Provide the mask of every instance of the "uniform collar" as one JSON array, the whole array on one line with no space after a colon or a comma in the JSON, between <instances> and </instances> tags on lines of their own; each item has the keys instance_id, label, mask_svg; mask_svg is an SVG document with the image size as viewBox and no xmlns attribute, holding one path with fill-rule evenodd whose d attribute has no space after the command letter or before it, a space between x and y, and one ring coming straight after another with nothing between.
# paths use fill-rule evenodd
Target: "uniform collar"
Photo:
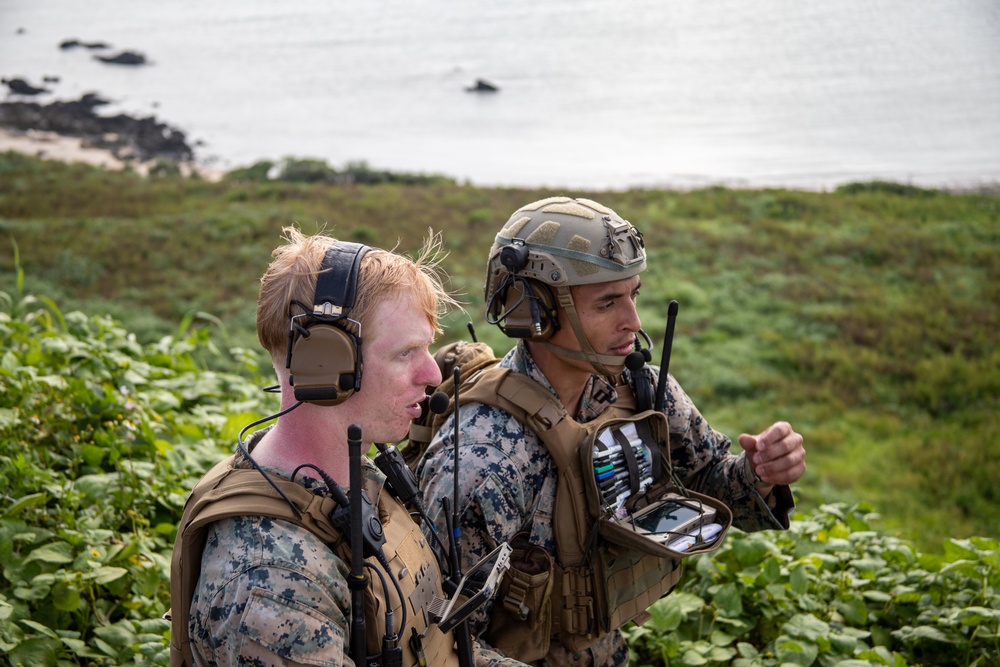
<instances>
[{"instance_id":1,"label":"uniform collar","mask_svg":"<svg viewBox=\"0 0 1000 667\"><path fill-rule=\"evenodd\" d=\"M597 374L591 374L588 380L581 398L580 408L574 419L579 422L585 423L595 418L601 414L618 400L618 395L613 385ZM524 341L520 340L514 348L505 356L500 365L526 375L543 386L555 395L556 393L551 383L535 362Z\"/></svg>"}]
</instances>

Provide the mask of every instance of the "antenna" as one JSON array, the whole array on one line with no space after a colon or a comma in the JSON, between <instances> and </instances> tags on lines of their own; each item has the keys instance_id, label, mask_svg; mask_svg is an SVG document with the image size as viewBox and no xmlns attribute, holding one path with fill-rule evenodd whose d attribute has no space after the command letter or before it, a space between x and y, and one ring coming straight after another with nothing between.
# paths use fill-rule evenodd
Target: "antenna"
<instances>
[{"instance_id":1,"label":"antenna","mask_svg":"<svg viewBox=\"0 0 1000 667\"><path fill-rule=\"evenodd\" d=\"M451 583L455 590L453 594L458 595L462 580L461 562L459 542L460 533L458 500L459 486L459 446L460 429L459 424L460 374L461 366L456 366L453 371L454 389L454 413L452 417L454 422L453 499L450 518L448 514L449 507L446 497L441 500L449 530L449 548L451 564ZM470 631L467 619L456 626L454 633L459 660L461 667L473 667L473 657Z\"/></svg>"},{"instance_id":2,"label":"antenna","mask_svg":"<svg viewBox=\"0 0 1000 667\"><path fill-rule=\"evenodd\" d=\"M668 307L668 315L664 337L663 346L658 382L655 396L654 407L658 412L663 412L665 405L665 396L668 372L675 326L676 317L680 306L676 300L671 300Z\"/></svg>"},{"instance_id":3,"label":"antenna","mask_svg":"<svg viewBox=\"0 0 1000 667\"><path fill-rule=\"evenodd\" d=\"M364 592L367 586L367 578L364 571L364 551L362 533L362 503L360 499L363 483L361 476L361 428L356 424L350 424L347 432L349 453L350 486L353 492L357 491L357 496L351 504L350 521L351 570L349 580L349 588L352 592L352 613L350 647L351 656L356 664L362 665L367 663L367 654L364 606Z\"/></svg>"},{"instance_id":4,"label":"antenna","mask_svg":"<svg viewBox=\"0 0 1000 667\"><path fill-rule=\"evenodd\" d=\"M452 520L453 524L452 533L454 544L453 548L456 560L460 562L460 555L458 541L460 535L458 501L459 483L459 445L460 431L459 420L460 374L461 366L456 366L453 371L454 391L454 398L455 404L453 422L454 426L453 495Z\"/></svg>"}]
</instances>

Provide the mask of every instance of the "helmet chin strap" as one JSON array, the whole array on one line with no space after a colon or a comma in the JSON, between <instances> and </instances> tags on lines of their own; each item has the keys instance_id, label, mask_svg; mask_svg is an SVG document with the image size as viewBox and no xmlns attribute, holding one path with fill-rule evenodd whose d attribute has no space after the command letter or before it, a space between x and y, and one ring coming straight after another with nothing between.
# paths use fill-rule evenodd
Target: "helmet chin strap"
<instances>
[{"instance_id":1,"label":"helmet chin strap","mask_svg":"<svg viewBox=\"0 0 1000 667\"><path fill-rule=\"evenodd\" d=\"M598 354L593 348L585 334L573 301L570 288L566 287L557 287L556 292L557 301L567 314L576 337L581 346L582 350L574 350L547 342L538 342L557 355L566 358L590 363L598 374L611 378L620 373L625 364L626 355L606 355ZM610 370L607 366L615 366L620 368L617 372Z\"/></svg>"}]
</instances>

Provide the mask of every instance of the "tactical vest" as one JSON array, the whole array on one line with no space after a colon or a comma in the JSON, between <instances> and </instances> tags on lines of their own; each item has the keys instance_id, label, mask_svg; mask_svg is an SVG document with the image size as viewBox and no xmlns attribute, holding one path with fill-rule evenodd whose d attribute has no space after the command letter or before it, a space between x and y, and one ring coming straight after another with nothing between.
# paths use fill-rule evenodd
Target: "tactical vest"
<instances>
[{"instance_id":1,"label":"tactical vest","mask_svg":"<svg viewBox=\"0 0 1000 667\"><path fill-rule=\"evenodd\" d=\"M190 607L200 574L200 565L210 523L221 519L238 516L262 516L284 520L309 530L345 562L350 563L350 545L328 518L337 507L333 499L315 494L299 484L278 476L271 478L300 511L299 516L256 469L233 468L234 457L230 457L216 465L196 486L188 500L180 523L171 561L171 590L172 608L167 617L171 620L171 667L189 667L192 663L189 630ZM398 623L401 618L401 603L406 602L408 619L405 636L396 628L403 651L402 666L433 665L459 665L451 634L443 634L436 625L429 625L423 610L433 595L443 597L441 582L433 554L419 528L402 505L387 493L379 493L374 501L386 538L383 551L402 589L404 600L400 600L394 587L390 585L388 591L381 590L378 580L370 581L365 596L367 655L379 655L385 627L386 596ZM422 655L416 655L411 645L412 627L421 637ZM349 649L349 642L345 642L345 654Z\"/></svg>"},{"instance_id":2,"label":"tactical vest","mask_svg":"<svg viewBox=\"0 0 1000 667\"><path fill-rule=\"evenodd\" d=\"M730 509L718 500L684 489L672 474L669 428L665 415L653 410L637 412L634 394L627 382L616 385L618 400L595 419L582 425L573 419L552 392L522 373L478 362L479 370L460 383L460 403L478 402L504 410L539 436L557 466L557 491L552 523L556 550L554 562L543 549L515 542L511 565L495 599L485 640L509 656L527 663L545 657L552 637L574 652L585 649L601 637L631 621L641 624L650 618L647 608L679 583L682 557L716 549L733 521ZM594 436L617 422L640 423L659 446L661 475L652 489L629 500L631 510L637 510L667 491L678 491L688 497L694 497L714 509L724 530L708 545L698 545L683 554L659 547L622 530L601 511L599 494L592 470ZM434 419L431 425L411 427L411 443L429 441L454 406Z\"/></svg>"}]
</instances>

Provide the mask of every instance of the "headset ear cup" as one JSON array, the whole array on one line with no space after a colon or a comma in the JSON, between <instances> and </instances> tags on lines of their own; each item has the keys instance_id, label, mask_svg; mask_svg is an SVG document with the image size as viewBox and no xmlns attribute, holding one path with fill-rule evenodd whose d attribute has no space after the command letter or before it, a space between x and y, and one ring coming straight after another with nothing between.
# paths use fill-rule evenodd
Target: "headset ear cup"
<instances>
[{"instance_id":1,"label":"headset ear cup","mask_svg":"<svg viewBox=\"0 0 1000 667\"><path fill-rule=\"evenodd\" d=\"M295 399L324 406L338 405L351 396L360 384L360 368L357 364L355 340L348 333L336 326L324 324L317 324L308 328L308 335L303 335L293 344L290 367Z\"/></svg>"},{"instance_id":2,"label":"headset ear cup","mask_svg":"<svg viewBox=\"0 0 1000 667\"><path fill-rule=\"evenodd\" d=\"M519 279L511 282L506 288L506 292L503 296L502 312L506 314L501 328L508 337L539 341L546 341L560 328L555 316L555 299L550 288L545 284L533 280Z\"/></svg>"}]
</instances>

